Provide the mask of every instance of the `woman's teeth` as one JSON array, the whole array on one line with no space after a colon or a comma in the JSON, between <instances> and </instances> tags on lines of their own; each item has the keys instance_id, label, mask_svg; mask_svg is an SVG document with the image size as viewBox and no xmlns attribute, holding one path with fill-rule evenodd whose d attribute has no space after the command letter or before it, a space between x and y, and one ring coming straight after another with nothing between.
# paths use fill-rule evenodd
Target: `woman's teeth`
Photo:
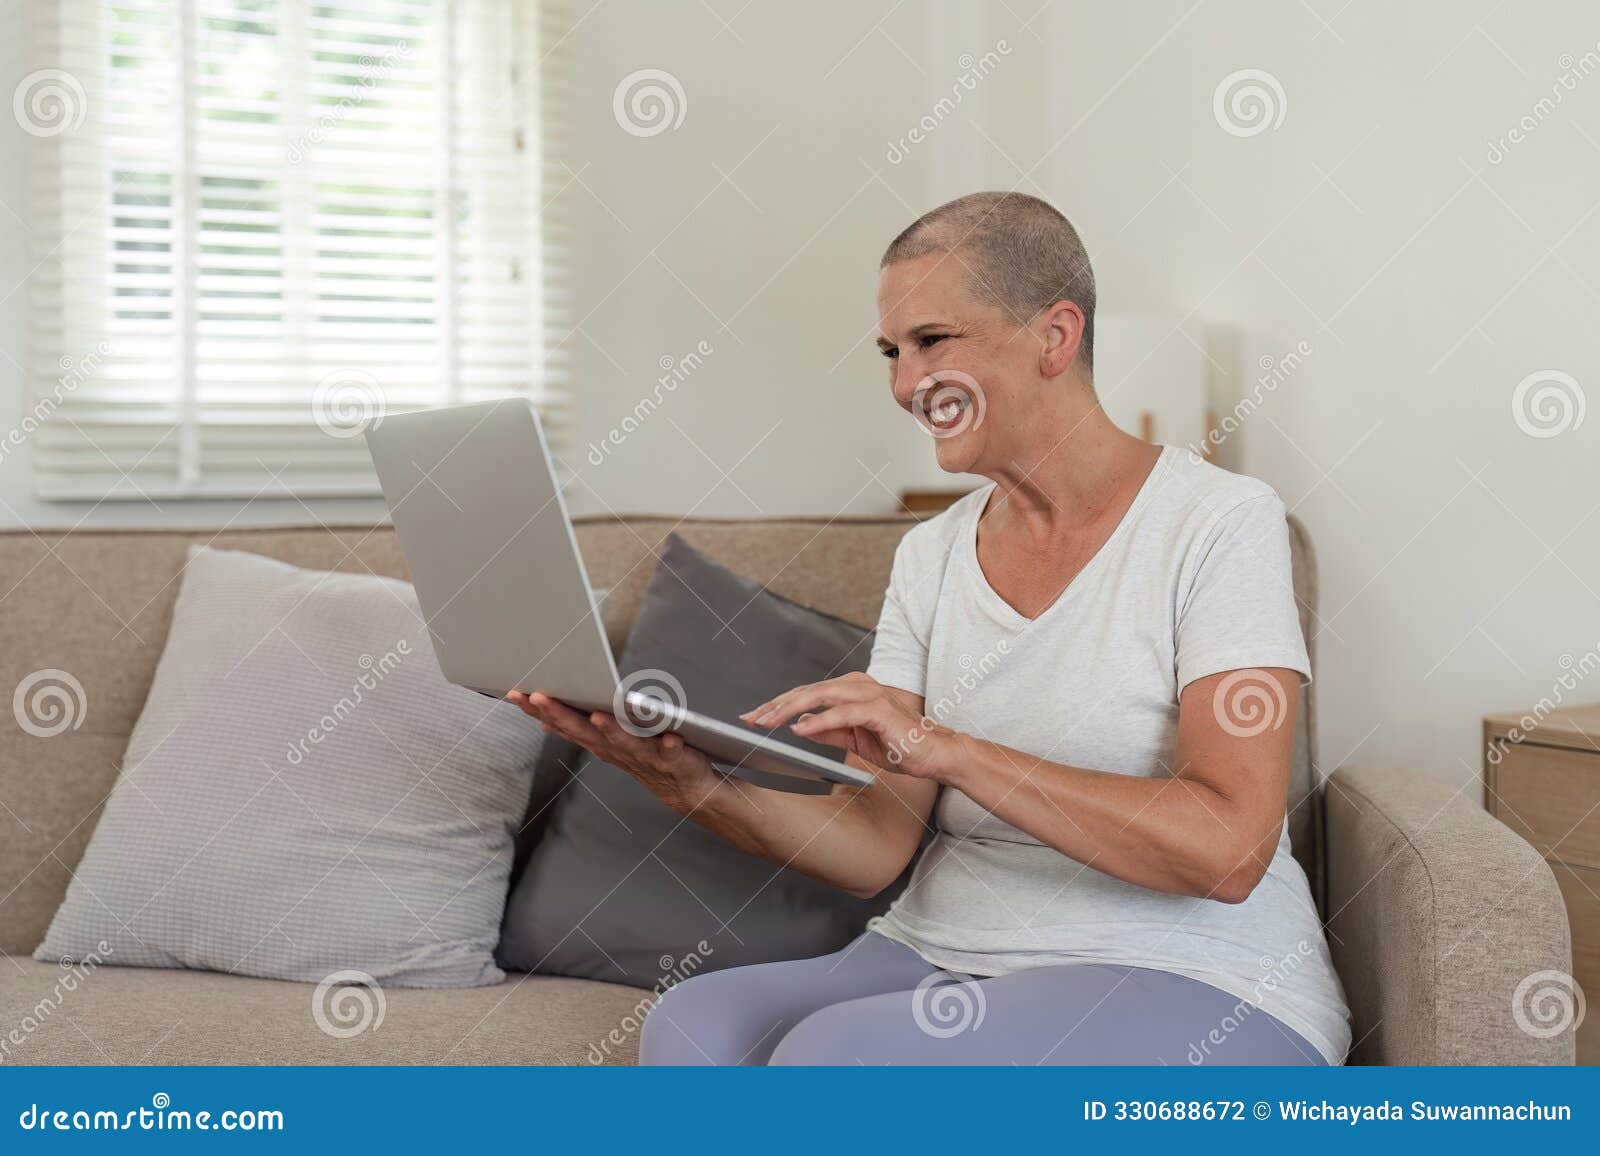
<instances>
[{"instance_id":1,"label":"woman's teeth","mask_svg":"<svg viewBox=\"0 0 1600 1156\"><path fill-rule=\"evenodd\" d=\"M946 428L954 425L959 421L966 407L965 399L959 398L951 398L942 401L929 409L929 419L935 426Z\"/></svg>"}]
</instances>

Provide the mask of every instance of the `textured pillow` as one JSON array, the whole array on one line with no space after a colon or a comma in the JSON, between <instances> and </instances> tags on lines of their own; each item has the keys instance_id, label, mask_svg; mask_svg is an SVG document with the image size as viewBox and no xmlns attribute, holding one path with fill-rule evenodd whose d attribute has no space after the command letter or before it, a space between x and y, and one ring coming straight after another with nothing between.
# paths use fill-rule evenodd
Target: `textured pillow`
<instances>
[{"instance_id":1,"label":"textured pillow","mask_svg":"<svg viewBox=\"0 0 1600 1156\"><path fill-rule=\"evenodd\" d=\"M498 957L504 967L652 986L687 966L699 971L828 953L842 946L888 903L889 895L863 901L801 874L746 855L707 830L672 813L627 774L584 753L572 765L576 777L548 804L539 835L508 904ZM864 669L871 650L871 633L774 595L706 559L673 534L648 587L620 663L623 672L662 669L681 681L689 707L726 720L795 685ZM837 759L839 751L796 740L799 744ZM797 781L774 777L772 785Z\"/></svg>"},{"instance_id":2,"label":"textured pillow","mask_svg":"<svg viewBox=\"0 0 1600 1156\"><path fill-rule=\"evenodd\" d=\"M102 818L35 959L77 958L97 949L117 964L199 968L292 980L321 981L337 970L359 970L384 985L451 987L492 984L505 978L492 959L505 897L515 826L527 803L539 729L515 708L445 682L438 668L410 585L377 576L306 571L261 556L192 547L165 649Z\"/></svg>"}]
</instances>

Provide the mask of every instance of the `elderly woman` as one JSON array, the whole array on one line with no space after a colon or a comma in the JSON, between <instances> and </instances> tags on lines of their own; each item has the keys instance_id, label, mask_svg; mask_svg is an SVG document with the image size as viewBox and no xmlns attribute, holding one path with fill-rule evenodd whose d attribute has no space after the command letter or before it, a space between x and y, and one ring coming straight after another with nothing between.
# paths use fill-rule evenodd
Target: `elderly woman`
<instances>
[{"instance_id":1,"label":"elderly woman","mask_svg":"<svg viewBox=\"0 0 1600 1156\"><path fill-rule=\"evenodd\" d=\"M1086 252L1071 224L1043 200L987 192L952 201L917 220L890 245L881 263L878 339L895 401L930 432L941 468L990 480L942 514L909 530L897 550L868 671L793 689L742 717L842 748L849 762L879 772L878 786L816 796L773 793L724 775L675 735L637 738L607 714L582 715L540 694L513 696L530 715L634 776L667 805L747 851L866 897L882 891L916 858L911 883L861 937L831 956L730 969L693 978L669 991L646 1021L642 1062L690 1064L1340 1064L1349 1044L1348 1014L1304 875L1290 852L1285 803L1298 682L1310 673L1293 597L1284 505L1268 486L1118 430L1099 406L1092 378L1095 286Z\"/></svg>"}]
</instances>

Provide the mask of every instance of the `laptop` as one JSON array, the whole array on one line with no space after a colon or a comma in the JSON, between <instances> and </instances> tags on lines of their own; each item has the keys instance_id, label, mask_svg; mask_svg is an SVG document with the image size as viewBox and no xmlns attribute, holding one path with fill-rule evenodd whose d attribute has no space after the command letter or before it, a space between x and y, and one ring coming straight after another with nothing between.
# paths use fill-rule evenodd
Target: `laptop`
<instances>
[{"instance_id":1,"label":"laptop","mask_svg":"<svg viewBox=\"0 0 1600 1156\"><path fill-rule=\"evenodd\" d=\"M644 671L620 678L574 535L538 414L529 399L516 398L386 416L365 435L440 666L448 681L499 699L512 690L542 692L579 710L611 712L631 733L649 735L675 731L726 774L748 770L825 783L872 786L875 775L772 737L773 733L696 713L669 671Z\"/></svg>"}]
</instances>

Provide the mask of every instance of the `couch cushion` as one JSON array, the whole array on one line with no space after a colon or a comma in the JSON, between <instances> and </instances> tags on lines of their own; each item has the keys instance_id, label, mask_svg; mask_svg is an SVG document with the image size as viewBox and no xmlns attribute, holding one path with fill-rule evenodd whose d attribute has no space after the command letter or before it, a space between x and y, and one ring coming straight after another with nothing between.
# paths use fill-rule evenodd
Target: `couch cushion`
<instances>
[{"instance_id":1,"label":"couch cushion","mask_svg":"<svg viewBox=\"0 0 1600 1156\"><path fill-rule=\"evenodd\" d=\"M0 691L7 697L32 672L48 667L71 673L85 691L78 725L46 738L27 732L9 709L0 714L0 951L29 953L41 940L98 820L101 805L115 781L129 735L142 708L166 640L184 562L191 542L248 551L302 566L405 577L399 548L390 529L362 527L328 530L307 527L292 530L0 532Z\"/></svg>"},{"instance_id":2,"label":"couch cushion","mask_svg":"<svg viewBox=\"0 0 1600 1156\"><path fill-rule=\"evenodd\" d=\"M873 518L790 518L723 520L642 516L623 518L577 518L577 536L591 583L610 589L601 613L614 649L620 651L669 534L675 533L700 553L778 595L868 629L876 623L895 549L914 519L907 517Z\"/></svg>"},{"instance_id":3,"label":"couch cushion","mask_svg":"<svg viewBox=\"0 0 1600 1156\"><path fill-rule=\"evenodd\" d=\"M121 965L187 967L314 982L339 970L358 969L388 986L457 987L499 983L503 977L492 958L509 879L513 836L523 817L542 736L515 707L449 684L440 671L412 588L394 579L302 569L249 553L192 546L164 655L126 753L121 776L41 949L41 958L76 956L107 940Z\"/></svg>"},{"instance_id":4,"label":"couch cushion","mask_svg":"<svg viewBox=\"0 0 1600 1156\"><path fill-rule=\"evenodd\" d=\"M249 1064L629 1064L637 1056L637 1028L653 993L592 981L516 974L497 986L457 990L386 989L379 1022L376 1000L366 1030L341 1038L321 1030L313 1007L316 985L206 973L123 967L70 968L9 956L0 962L0 1064L106 1065ZM331 1008L321 1017L337 1029L342 1021Z\"/></svg>"},{"instance_id":5,"label":"couch cushion","mask_svg":"<svg viewBox=\"0 0 1600 1156\"><path fill-rule=\"evenodd\" d=\"M586 753L575 767L576 783L563 787L508 904L498 957L506 967L650 986L666 972L660 960L697 957L699 971L821 955L840 949L886 906L894 891L864 901L803 874L744 853L710 831L668 810L631 776ZM637 689L725 720L793 686L865 669L871 650L871 632L777 597L708 560L674 535L669 539L619 665L628 676L644 676ZM811 785L779 776L737 771L762 787ZM800 739L796 745L835 760L839 751Z\"/></svg>"}]
</instances>

